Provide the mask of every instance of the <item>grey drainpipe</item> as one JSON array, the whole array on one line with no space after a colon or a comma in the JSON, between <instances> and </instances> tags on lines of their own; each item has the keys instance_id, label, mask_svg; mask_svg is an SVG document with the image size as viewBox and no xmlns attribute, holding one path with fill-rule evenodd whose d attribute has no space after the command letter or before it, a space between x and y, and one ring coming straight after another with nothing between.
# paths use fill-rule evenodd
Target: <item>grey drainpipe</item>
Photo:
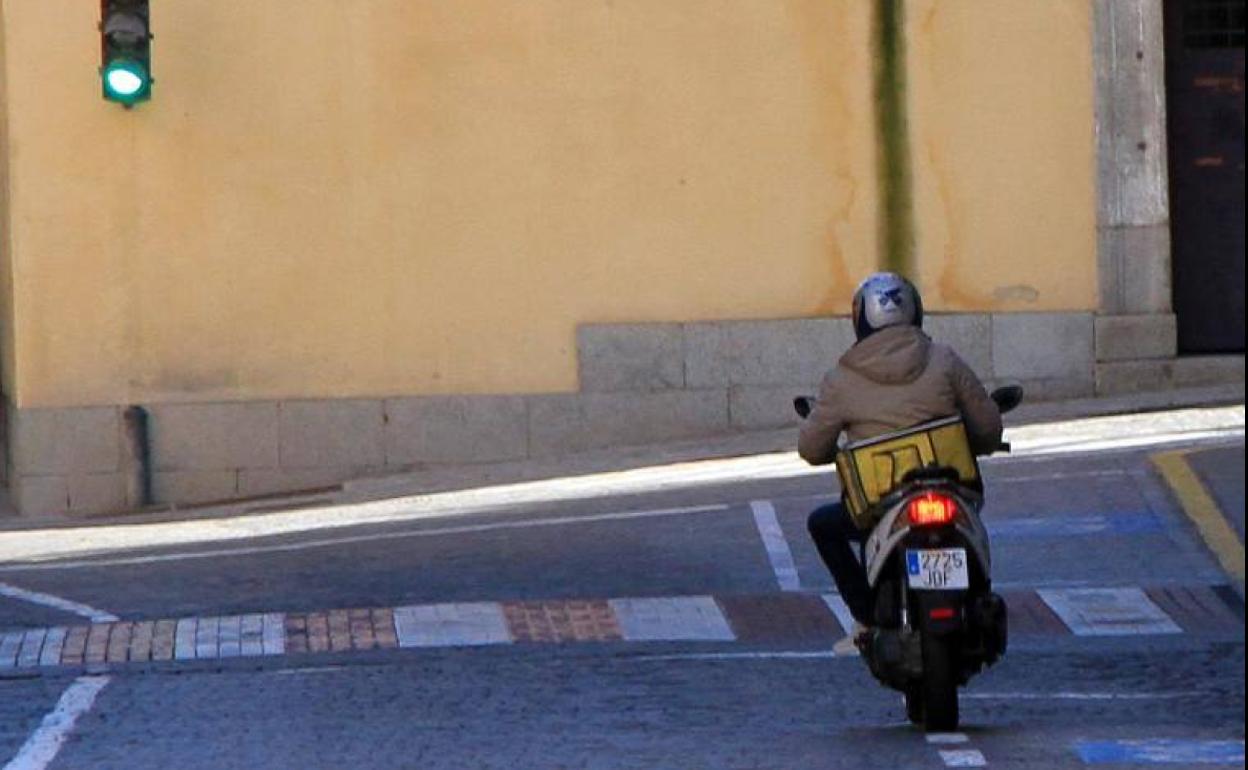
<instances>
[{"instance_id":1,"label":"grey drainpipe","mask_svg":"<svg viewBox=\"0 0 1248 770\"><path fill-rule=\"evenodd\" d=\"M147 410L141 406L133 405L125 409L123 416L124 436L126 448L126 493L128 506L133 509L146 507L152 505L152 489L151 458L149 436L149 416Z\"/></svg>"}]
</instances>

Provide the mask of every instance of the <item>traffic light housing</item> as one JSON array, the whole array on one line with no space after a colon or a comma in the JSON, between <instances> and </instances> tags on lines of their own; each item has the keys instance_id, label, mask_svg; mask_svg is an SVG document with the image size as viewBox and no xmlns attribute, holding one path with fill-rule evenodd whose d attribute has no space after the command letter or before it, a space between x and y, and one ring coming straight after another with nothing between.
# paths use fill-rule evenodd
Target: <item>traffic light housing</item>
<instances>
[{"instance_id":1,"label":"traffic light housing","mask_svg":"<svg viewBox=\"0 0 1248 770\"><path fill-rule=\"evenodd\" d=\"M150 13L149 0L101 0L101 20L100 24L102 59L100 72L104 99L122 104L128 108L140 102L150 99L152 86Z\"/></svg>"}]
</instances>

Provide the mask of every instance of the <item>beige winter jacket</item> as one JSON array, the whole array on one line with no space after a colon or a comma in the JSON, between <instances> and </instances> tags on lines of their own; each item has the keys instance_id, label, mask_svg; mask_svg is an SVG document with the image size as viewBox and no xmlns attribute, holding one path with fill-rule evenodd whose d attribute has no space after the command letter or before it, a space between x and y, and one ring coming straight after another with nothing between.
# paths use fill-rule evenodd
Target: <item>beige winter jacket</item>
<instances>
[{"instance_id":1,"label":"beige winter jacket","mask_svg":"<svg viewBox=\"0 0 1248 770\"><path fill-rule=\"evenodd\" d=\"M993 451L999 445L1003 429L999 411L972 370L950 347L932 341L921 330L911 325L881 329L852 347L824 377L815 406L802 427L799 440L799 455L814 466L833 462L840 434L845 432L851 440L858 440L909 427L931 419L960 414L964 421L972 448L978 455Z\"/></svg>"}]
</instances>

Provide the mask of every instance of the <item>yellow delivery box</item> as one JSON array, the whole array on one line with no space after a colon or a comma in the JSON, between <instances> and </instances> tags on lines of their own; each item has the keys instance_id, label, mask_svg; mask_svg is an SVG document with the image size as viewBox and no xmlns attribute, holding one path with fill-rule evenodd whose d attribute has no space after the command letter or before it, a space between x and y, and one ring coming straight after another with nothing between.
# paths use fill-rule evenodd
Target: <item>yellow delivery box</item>
<instances>
[{"instance_id":1,"label":"yellow delivery box","mask_svg":"<svg viewBox=\"0 0 1248 770\"><path fill-rule=\"evenodd\" d=\"M872 510L879 501L899 485L904 477L913 470L934 466L951 468L957 472L962 483L976 485L980 477L977 461L971 449L961 417L954 416L920 424L910 428L846 444L837 454L836 465L849 511L857 526L863 530L874 526L876 512Z\"/></svg>"}]
</instances>

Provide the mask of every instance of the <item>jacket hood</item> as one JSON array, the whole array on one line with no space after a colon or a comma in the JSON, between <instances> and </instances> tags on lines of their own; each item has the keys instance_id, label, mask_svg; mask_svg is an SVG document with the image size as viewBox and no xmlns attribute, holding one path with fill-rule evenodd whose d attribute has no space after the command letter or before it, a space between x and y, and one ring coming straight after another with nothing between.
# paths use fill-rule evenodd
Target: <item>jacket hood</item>
<instances>
[{"instance_id":1,"label":"jacket hood","mask_svg":"<svg viewBox=\"0 0 1248 770\"><path fill-rule=\"evenodd\" d=\"M904 384L912 382L924 372L928 365L932 342L922 330L913 326L895 326L886 328L872 334L851 347L840 359L840 365L879 384Z\"/></svg>"}]
</instances>

